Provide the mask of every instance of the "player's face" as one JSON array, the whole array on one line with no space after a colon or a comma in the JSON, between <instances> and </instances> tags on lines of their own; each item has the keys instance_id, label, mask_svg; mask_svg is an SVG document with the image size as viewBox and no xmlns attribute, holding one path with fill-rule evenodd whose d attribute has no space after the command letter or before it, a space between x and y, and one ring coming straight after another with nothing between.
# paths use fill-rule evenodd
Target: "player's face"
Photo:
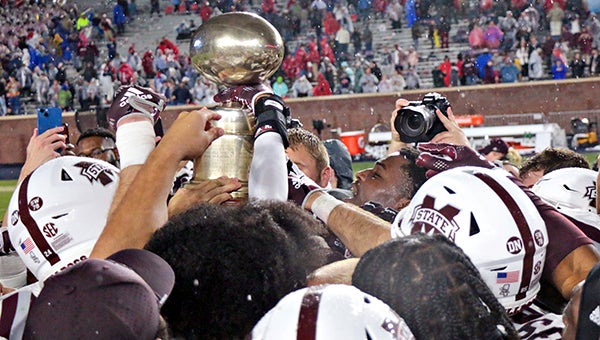
<instances>
[{"instance_id":1,"label":"player's face","mask_svg":"<svg viewBox=\"0 0 600 340\"><path fill-rule=\"evenodd\" d=\"M526 187L531 187L544 175L544 171L542 170L537 170L535 171L530 171L526 173L521 174L521 179L523 183Z\"/></svg>"},{"instance_id":2,"label":"player's face","mask_svg":"<svg viewBox=\"0 0 600 340\"><path fill-rule=\"evenodd\" d=\"M89 157L98 159L106 161L116 166L117 156L116 157L115 147L114 143L110 139L99 136L90 136L79 141L77 148L77 156Z\"/></svg>"},{"instance_id":3,"label":"player's face","mask_svg":"<svg viewBox=\"0 0 600 340\"><path fill-rule=\"evenodd\" d=\"M396 209L400 209L402 204L411 198L405 197L406 186L410 185L406 168L404 167L411 163L401 155L393 155L380 160L376 162L373 168L363 170L356 174L356 179L352 185L352 190L355 196L349 202L359 206L369 201L378 202L384 206Z\"/></svg>"},{"instance_id":4,"label":"player's face","mask_svg":"<svg viewBox=\"0 0 600 340\"><path fill-rule=\"evenodd\" d=\"M291 161L297 165L302 172L316 183L322 187L327 186L327 180L322 184L322 179L321 172L317 168L317 164L315 158L311 156L304 146L300 145L292 149L291 147L286 149L286 154Z\"/></svg>"},{"instance_id":5,"label":"player's face","mask_svg":"<svg viewBox=\"0 0 600 340\"><path fill-rule=\"evenodd\" d=\"M579 311L582 289L583 291L583 281L573 289L572 296L563 313L563 321L565 325L562 336L562 340L574 340L576 336L577 326Z\"/></svg>"}]
</instances>

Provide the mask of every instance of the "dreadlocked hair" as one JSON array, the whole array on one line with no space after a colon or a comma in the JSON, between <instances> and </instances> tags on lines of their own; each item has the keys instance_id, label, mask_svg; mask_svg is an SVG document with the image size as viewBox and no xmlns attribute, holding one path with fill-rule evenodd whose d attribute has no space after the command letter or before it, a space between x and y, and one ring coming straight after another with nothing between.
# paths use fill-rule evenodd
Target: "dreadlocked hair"
<instances>
[{"instance_id":1,"label":"dreadlocked hair","mask_svg":"<svg viewBox=\"0 0 600 340\"><path fill-rule=\"evenodd\" d=\"M419 233L402 238L392 240L368 251L359 261L352 278L353 285L366 292L379 298L388 304L405 320L417 339L520 339L504 308L495 297L481 277L477 269L462 249L442 235L429 236Z\"/></svg>"}]
</instances>

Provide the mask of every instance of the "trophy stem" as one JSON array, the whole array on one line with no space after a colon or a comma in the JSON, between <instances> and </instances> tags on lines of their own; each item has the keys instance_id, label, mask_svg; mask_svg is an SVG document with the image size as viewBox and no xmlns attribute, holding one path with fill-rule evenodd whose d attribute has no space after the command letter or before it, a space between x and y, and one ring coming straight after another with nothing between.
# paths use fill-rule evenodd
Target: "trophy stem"
<instances>
[{"instance_id":1,"label":"trophy stem","mask_svg":"<svg viewBox=\"0 0 600 340\"><path fill-rule=\"evenodd\" d=\"M254 116L250 114L249 110L243 108L237 103L229 102L220 107L213 108L214 111L221 115L221 119L217 121L211 121L211 125L223 128L224 134L210 145L201 157L194 160L194 178L190 181L189 185L193 186L207 180L216 179L222 176L226 176L230 178L237 178L243 186L239 189L231 193L235 200L246 200L248 197L248 180L253 151L253 133L255 125L255 121Z\"/></svg>"}]
</instances>

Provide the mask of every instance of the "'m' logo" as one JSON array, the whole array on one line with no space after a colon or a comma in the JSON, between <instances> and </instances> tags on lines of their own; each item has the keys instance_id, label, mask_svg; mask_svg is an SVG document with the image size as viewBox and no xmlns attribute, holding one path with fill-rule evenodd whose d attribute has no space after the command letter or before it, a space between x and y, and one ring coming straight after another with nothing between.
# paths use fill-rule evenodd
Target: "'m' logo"
<instances>
[{"instance_id":1,"label":"'m' logo","mask_svg":"<svg viewBox=\"0 0 600 340\"><path fill-rule=\"evenodd\" d=\"M113 182L113 171L106 167L101 164L83 161L74 165L81 168L81 174L85 177L92 183L97 180L105 186Z\"/></svg>"},{"instance_id":2,"label":"'m' logo","mask_svg":"<svg viewBox=\"0 0 600 340\"><path fill-rule=\"evenodd\" d=\"M596 182L594 182L593 185L594 186L590 186L586 187L586 192L584 196L584 197L589 199L590 201L590 207L595 207L596 205L597 191L596 186Z\"/></svg>"},{"instance_id":3,"label":"'m' logo","mask_svg":"<svg viewBox=\"0 0 600 340\"><path fill-rule=\"evenodd\" d=\"M412 225L411 234L413 233L422 232L428 234L436 233L441 233L454 242L455 240L456 232L460 229L454 218L460 211L460 210L452 206L447 205L438 210L434 208L435 200L436 199L426 194L422 204L416 207L410 219Z\"/></svg>"}]
</instances>

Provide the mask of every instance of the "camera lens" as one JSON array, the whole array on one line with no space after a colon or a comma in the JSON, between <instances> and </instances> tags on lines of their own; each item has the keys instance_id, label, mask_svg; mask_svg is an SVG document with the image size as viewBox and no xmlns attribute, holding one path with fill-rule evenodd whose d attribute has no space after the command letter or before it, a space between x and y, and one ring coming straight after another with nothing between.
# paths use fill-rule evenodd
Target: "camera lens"
<instances>
[{"instance_id":1,"label":"camera lens","mask_svg":"<svg viewBox=\"0 0 600 340\"><path fill-rule=\"evenodd\" d=\"M423 116L417 113L415 113L407 117L407 126L412 130L419 130L423 125Z\"/></svg>"},{"instance_id":2,"label":"camera lens","mask_svg":"<svg viewBox=\"0 0 600 340\"><path fill-rule=\"evenodd\" d=\"M427 125L422 114L418 112L410 112L405 115L401 124L401 133L407 136L411 137L415 137L420 135L426 131Z\"/></svg>"}]
</instances>

